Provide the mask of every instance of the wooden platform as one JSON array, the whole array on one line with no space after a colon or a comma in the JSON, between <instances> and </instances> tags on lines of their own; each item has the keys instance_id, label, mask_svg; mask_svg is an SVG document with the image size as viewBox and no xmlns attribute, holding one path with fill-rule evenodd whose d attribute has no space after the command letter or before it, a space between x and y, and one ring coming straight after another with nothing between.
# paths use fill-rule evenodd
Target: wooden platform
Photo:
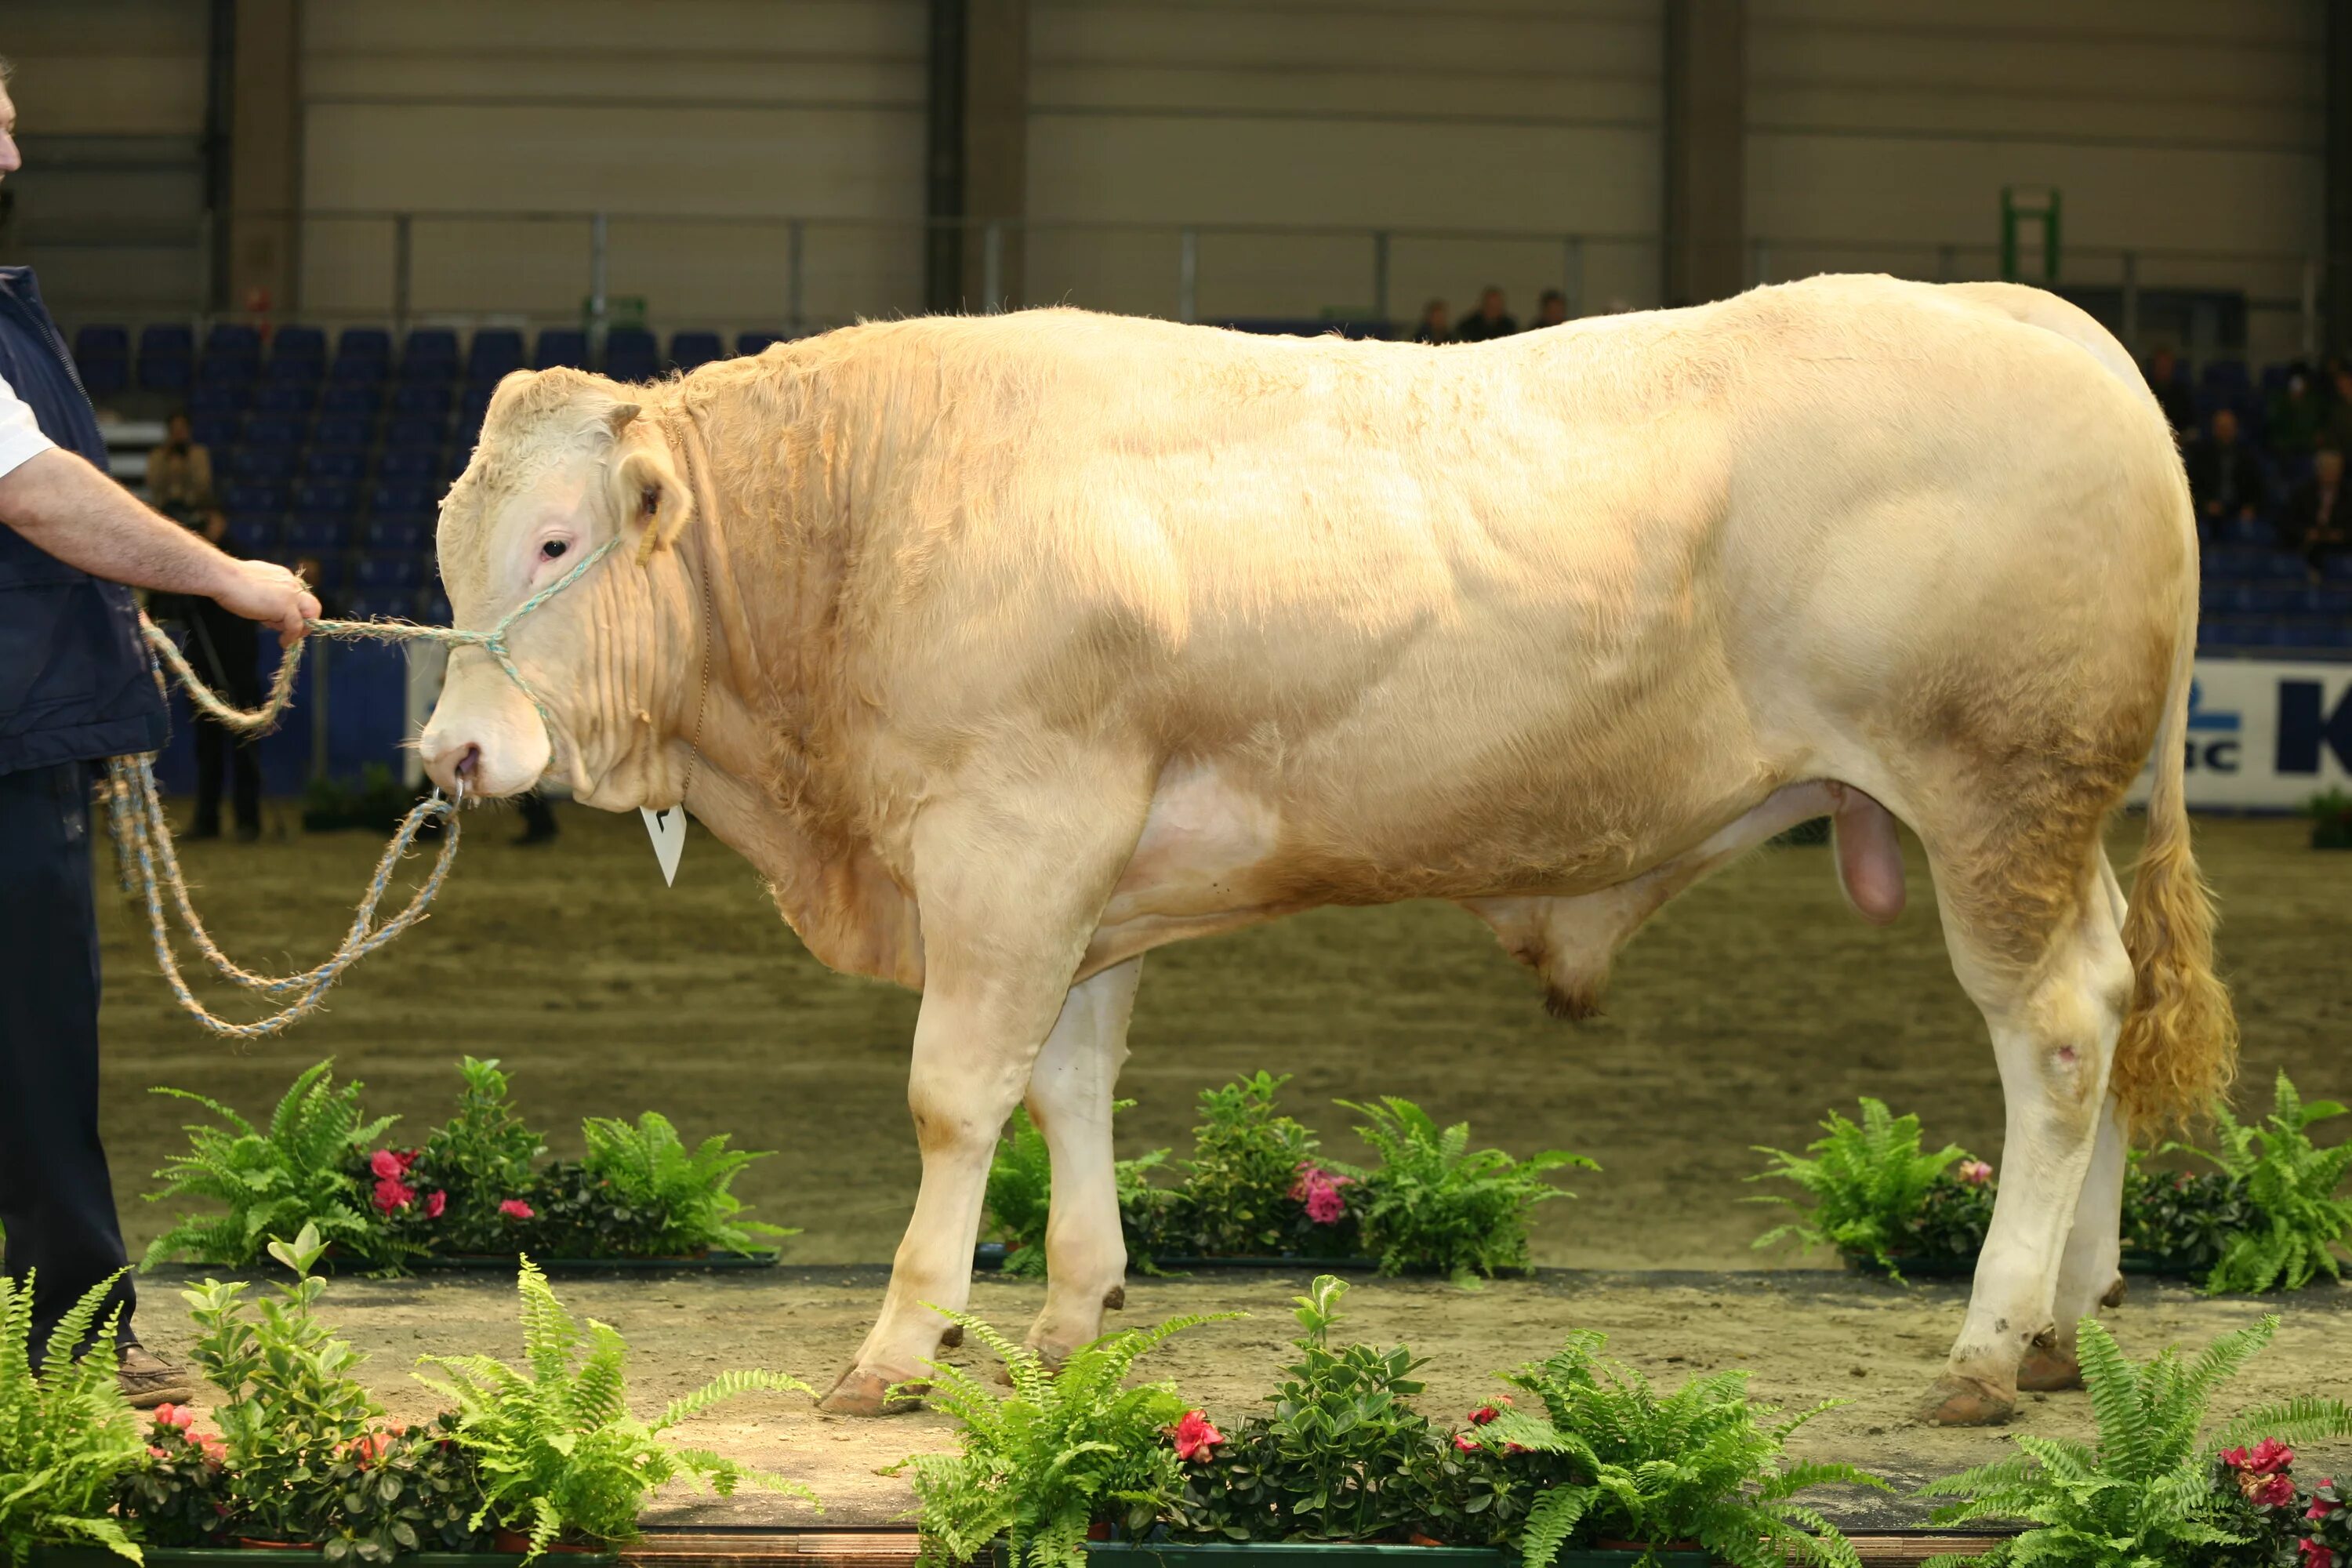
<instances>
[{"instance_id":1,"label":"wooden platform","mask_svg":"<svg viewBox=\"0 0 2352 1568\"><path fill-rule=\"evenodd\" d=\"M917 1538L911 1531L815 1531L713 1530L650 1534L637 1546L622 1552L623 1563L648 1568L755 1568L787 1563L800 1568L910 1568L917 1559ZM1866 1568L1906 1568L1944 1553L1989 1552L2002 1536L1922 1531L1850 1535Z\"/></svg>"}]
</instances>

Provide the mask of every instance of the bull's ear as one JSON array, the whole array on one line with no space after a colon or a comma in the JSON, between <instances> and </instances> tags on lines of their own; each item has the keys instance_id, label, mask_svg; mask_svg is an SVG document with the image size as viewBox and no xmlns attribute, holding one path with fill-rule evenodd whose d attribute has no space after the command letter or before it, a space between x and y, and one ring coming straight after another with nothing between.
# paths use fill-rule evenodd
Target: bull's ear
<instances>
[{"instance_id":1,"label":"bull's ear","mask_svg":"<svg viewBox=\"0 0 2352 1568\"><path fill-rule=\"evenodd\" d=\"M636 555L642 564L656 550L668 548L693 515L694 500L662 447L645 443L626 443L620 449L613 468L614 493L623 527L641 531Z\"/></svg>"}]
</instances>

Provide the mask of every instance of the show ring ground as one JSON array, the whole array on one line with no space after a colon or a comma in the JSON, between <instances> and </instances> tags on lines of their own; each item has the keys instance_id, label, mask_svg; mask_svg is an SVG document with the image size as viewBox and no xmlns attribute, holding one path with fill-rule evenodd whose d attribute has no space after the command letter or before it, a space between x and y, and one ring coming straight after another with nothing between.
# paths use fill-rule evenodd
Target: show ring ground
<instances>
[{"instance_id":1,"label":"show ring ground","mask_svg":"<svg viewBox=\"0 0 2352 1568\"><path fill-rule=\"evenodd\" d=\"M1873 931L1845 910L1825 850L1790 847L1757 855L1673 904L1623 955L1601 1019L1570 1027L1545 1016L1534 982L1471 917L1444 905L1327 911L1150 955L1122 1083L1121 1152L1187 1143L1196 1091L1260 1068L1296 1075L1283 1100L1343 1160L1365 1156L1332 1099L1399 1093L1516 1152L1566 1147L1601 1161L1534 1218L1538 1278L1464 1293L1437 1282L1360 1280L1341 1337L1409 1344L1431 1360L1423 1410L1447 1422L1493 1394L1490 1372L1549 1353L1571 1327L1606 1331L1612 1352L1664 1382L1725 1366L1750 1367L1759 1394L1789 1405L1851 1399L1800 1435L1795 1453L1851 1459L1905 1485L2007 1453L2003 1430L1926 1430L1908 1419L1960 1323L1965 1282L1891 1287L1748 1247L1770 1213L1747 1205L1755 1143L1801 1146L1822 1111L1870 1093L1924 1116L1927 1135L1999 1160L2001 1107L1983 1022L1953 982L1917 847L1907 845L1912 907L1891 930ZM758 1217L802 1227L777 1270L726 1277L559 1278L559 1294L629 1338L634 1404L646 1410L726 1366L768 1366L824 1387L869 1327L919 1175L903 1093L916 997L823 970L782 924L748 867L696 826L675 889L665 889L636 819L567 808L557 844L520 850L507 824L472 816L465 851L430 919L363 965L297 1029L246 1047L202 1035L156 977L142 915L106 890L105 1129L133 1256L171 1217L134 1197L183 1135L185 1106L144 1092L162 1083L204 1091L259 1117L300 1068L331 1054L373 1110L421 1128L450 1112L461 1053L501 1058L520 1111L575 1156L581 1116L664 1110L690 1139L718 1131L774 1154L738 1182ZM2310 1097L2352 1097L2352 857L2312 853L2304 822L2201 820L2197 849L2222 900L2221 964L2238 997L2251 1104L2284 1065ZM839 1529L896 1522L908 1494L876 1468L951 1438L938 1416L837 1421L797 1399L757 1398L697 1424L698 1439L809 1482L829 1503L822 1517L775 1499L669 1500L659 1520ZM371 835L278 835L259 844L185 847L197 904L226 949L247 963L313 962L341 926L382 845ZM2313 1390L2352 1395L2352 1289L2214 1300L2140 1279L2110 1323L2134 1357L2281 1311L2284 1328L2216 1411ZM425 1414L432 1397L407 1376L421 1353L520 1351L510 1279L432 1276L402 1282L336 1278L322 1310L372 1359L365 1374L395 1414ZM1124 1325L1212 1308L1253 1315L1181 1336L1145 1363L1221 1418L1244 1415L1284 1359L1298 1279L1238 1271L1129 1280ZM173 1268L142 1290L142 1334L169 1353L189 1339ZM982 1278L973 1307L1018 1336L1043 1299L1040 1286ZM2014 1430L2088 1433L2084 1394L2026 1395ZM1857 1525L1919 1520L1920 1505L1840 1504ZM2352 1453L2318 1452L2298 1470L2352 1469ZM2122 865L2137 848L2137 823L2120 823L2111 847ZM904 1554L898 1538L860 1547L878 1563Z\"/></svg>"}]
</instances>

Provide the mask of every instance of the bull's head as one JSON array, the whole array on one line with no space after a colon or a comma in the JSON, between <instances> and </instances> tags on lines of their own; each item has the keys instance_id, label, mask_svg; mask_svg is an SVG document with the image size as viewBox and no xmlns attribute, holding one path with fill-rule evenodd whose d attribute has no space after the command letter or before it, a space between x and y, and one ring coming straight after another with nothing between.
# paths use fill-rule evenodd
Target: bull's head
<instances>
[{"instance_id":1,"label":"bull's head","mask_svg":"<svg viewBox=\"0 0 2352 1568\"><path fill-rule=\"evenodd\" d=\"M694 506L656 418L628 399L629 388L577 371L509 374L494 394L475 453L442 503L437 539L438 563L457 626L487 630L610 541L620 542L598 563L514 622L507 644L530 690L520 688L483 647L453 647L445 688L418 743L427 773L443 789L491 797L521 794L557 767L579 797L609 809L671 802L662 742L676 731L675 710L697 671L679 668L662 650L688 647L695 600L671 544Z\"/></svg>"}]
</instances>

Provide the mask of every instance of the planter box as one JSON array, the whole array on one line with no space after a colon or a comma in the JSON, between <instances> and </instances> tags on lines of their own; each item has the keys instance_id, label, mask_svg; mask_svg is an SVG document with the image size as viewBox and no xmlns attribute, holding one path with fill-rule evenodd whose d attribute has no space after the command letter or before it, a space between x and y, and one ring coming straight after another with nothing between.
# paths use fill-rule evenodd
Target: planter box
<instances>
[{"instance_id":1,"label":"planter box","mask_svg":"<svg viewBox=\"0 0 2352 1568\"><path fill-rule=\"evenodd\" d=\"M1377 1272L1379 1259L1363 1257L1322 1257L1301 1255L1265 1256L1205 1256L1180 1255L1155 1256L1148 1261L1163 1271L1223 1268L1324 1273ZM1010 1249L1006 1243L984 1242L975 1245L972 1268L981 1273L1002 1270ZM1533 1278L1533 1268L1522 1269L1506 1268L1496 1271L1496 1279ZM1407 1275L1412 1278L1442 1278L1434 1273Z\"/></svg>"},{"instance_id":2,"label":"planter box","mask_svg":"<svg viewBox=\"0 0 2352 1568\"><path fill-rule=\"evenodd\" d=\"M264 1568L268 1563L299 1568L325 1563L317 1550L157 1547L142 1545L142 1553L149 1568ZM102 1547L75 1546L35 1546L27 1568L127 1568L127 1560ZM396 1561L404 1568L514 1568L524 1561L518 1553L404 1552ZM568 1552L551 1553L539 1560L551 1568L605 1568L619 1562L616 1552L579 1553Z\"/></svg>"},{"instance_id":3,"label":"planter box","mask_svg":"<svg viewBox=\"0 0 2352 1568\"><path fill-rule=\"evenodd\" d=\"M592 1273L605 1271L710 1271L775 1268L781 1256L776 1249L759 1249L749 1252L712 1251L695 1256L587 1258L533 1258L540 1269L551 1275ZM492 1270L512 1273L519 1268L517 1254L427 1256L410 1259L406 1267L420 1272Z\"/></svg>"},{"instance_id":4,"label":"planter box","mask_svg":"<svg viewBox=\"0 0 2352 1568\"><path fill-rule=\"evenodd\" d=\"M1086 1548L1090 1568L1517 1568L1518 1554L1505 1550L1406 1545L1307 1542L1088 1542ZM1584 1549L1562 1552L1556 1568L1631 1568L1643 1558L1640 1552ZM1662 1568L1707 1568L1711 1561L1704 1552L1661 1552L1649 1561ZM1001 1542L992 1551L993 1568L1007 1568L1009 1552Z\"/></svg>"},{"instance_id":5,"label":"planter box","mask_svg":"<svg viewBox=\"0 0 2352 1568\"><path fill-rule=\"evenodd\" d=\"M1971 1279L1975 1273L1975 1258L1913 1258L1897 1257L1893 1260L1906 1279ZM2118 1265L2124 1275L2177 1279L2200 1278L2207 1270L2183 1267L2169 1259L2126 1253ZM1869 1255L1842 1254L1846 1267L1853 1272L1884 1278L1886 1271Z\"/></svg>"}]
</instances>

